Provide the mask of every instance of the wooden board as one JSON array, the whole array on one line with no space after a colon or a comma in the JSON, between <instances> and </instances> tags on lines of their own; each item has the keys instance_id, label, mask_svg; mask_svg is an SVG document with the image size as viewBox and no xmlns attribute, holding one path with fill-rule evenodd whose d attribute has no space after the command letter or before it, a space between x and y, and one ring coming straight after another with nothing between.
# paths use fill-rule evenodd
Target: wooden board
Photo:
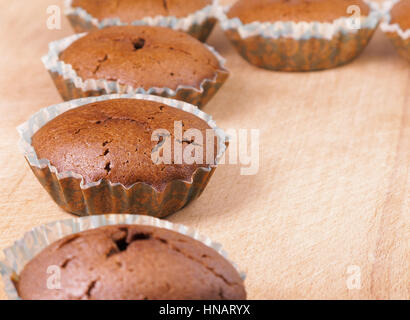
<instances>
[{"instance_id":1,"label":"wooden board","mask_svg":"<svg viewBox=\"0 0 410 320\"><path fill-rule=\"evenodd\" d=\"M379 30L363 55L353 63L338 69L311 73L283 73L264 71L251 66L241 59L218 27L209 41L228 60L227 65L232 72L229 81L205 109L222 128L261 129L260 172L253 176L240 176L240 165L225 165L220 167L200 199L182 211L172 216L170 220L196 228L223 244L230 256L247 274L246 285L250 299L309 299L316 298L339 299L410 298L410 65L397 55L386 37ZM39 58L47 52L47 42L72 34L72 29L64 17L61 31L46 29L47 6L57 2L49 0L25 1L0 1L0 6L0 142L0 249L5 248L34 226L71 216L58 208L39 184L29 169L17 146L18 136L15 127L41 108L62 101ZM361 289L348 290L350 266L358 266L361 271ZM6 297L0 287L0 298Z\"/></svg>"}]
</instances>

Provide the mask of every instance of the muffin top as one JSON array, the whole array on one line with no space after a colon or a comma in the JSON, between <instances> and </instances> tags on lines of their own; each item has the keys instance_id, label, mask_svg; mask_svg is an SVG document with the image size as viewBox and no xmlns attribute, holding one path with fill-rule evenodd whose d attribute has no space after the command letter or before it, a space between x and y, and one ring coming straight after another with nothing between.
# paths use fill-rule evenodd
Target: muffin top
<instances>
[{"instance_id":1,"label":"muffin top","mask_svg":"<svg viewBox=\"0 0 410 320\"><path fill-rule=\"evenodd\" d=\"M235 268L224 258L211 248L194 239L173 231L156 227L137 225L114 225L86 231L68 236L49 245L26 265L15 283L19 296L23 299L48 299L66 300L70 299L103 300L182 300L194 299L198 300L245 299L246 295L243 282ZM46 271L51 265L60 269L60 289L46 288L50 274Z\"/></svg>"},{"instance_id":2,"label":"muffin top","mask_svg":"<svg viewBox=\"0 0 410 320\"><path fill-rule=\"evenodd\" d=\"M82 175L86 183L95 182L104 179L113 183L122 183L126 188L137 182L144 182L159 190L163 190L168 182L178 180L191 181L194 172L200 167L210 167L206 163L206 130L210 128L206 122L192 114L160 103L145 100L129 99L117 99L97 102L85 105L68 111L58 116L39 129L32 137L32 145L39 159L46 159L61 172L70 171ZM203 164L186 164L185 157L180 161L174 161L174 149L177 146L185 152L185 147L191 150L198 145L203 151ZM182 139L174 134L174 121L182 121L182 128L184 133L190 129L199 129L203 136L203 141ZM165 150L165 143L171 146L171 154L168 164L154 163L151 154L157 150ZM166 129L169 135L153 133L160 129ZM158 136L158 141L152 141L152 134ZM215 142L214 151L216 156L217 145ZM165 158L164 154L156 154Z\"/></svg>"},{"instance_id":3,"label":"muffin top","mask_svg":"<svg viewBox=\"0 0 410 320\"><path fill-rule=\"evenodd\" d=\"M144 26L116 26L107 28L95 30L74 42L60 54L60 60L67 64L71 64L76 73L84 80L89 79L103 79L114 81L137 88L141 87L147 90L153 87L176 89L180 85L184 85L199 88L204 79L213 79L220 68L218 59L206 46L196 39L183 32L175 31L167 28Z\"/></svg>"},{"instance_id":4,"label":"muffin top","mask_svg":"<svg viewBox=\"0 0 410 320\"><path fill-rule=\"evenodd\" d=\"M118 0L114 1L100 0L72 0L72 7L76 8L77 7L82 8L94 17L100 20L114 18L119 18L121 22L128 23L148 17L165 16L173 16L179 18L187 16L213 3L212 0L138 0Z\"/></svg>"},{"instance_id":5,"label":"muffin top","mask_svg":"<svg viewBox=\"0 0 410 320\"><path fill-rule=\"evenodd\" d=\"M405 31L406 30L410 29L410 0L402 0L396 4L393 8L391 12L391 23L394 24L399 24L400 28Z\"/></svg>"},{"instance_id":6,"label":"muffin top","mask_svg":"<svg viewBox=\"0 0 410 320\"><path fill-rule=\"evenodd\" d=\"M370 10L368 5L363 0L254 0L250 1L246 0L240 0L232 6L228 13L228 18L239 18L245 24L259 21L260 22L292 21L297 22L311 22L315 21L324 22L331 22L342 17L348 17L352 15L347 12L348 7L352 5L360 6L362 15L368 15Z\"/></svg>"}]
</instances>

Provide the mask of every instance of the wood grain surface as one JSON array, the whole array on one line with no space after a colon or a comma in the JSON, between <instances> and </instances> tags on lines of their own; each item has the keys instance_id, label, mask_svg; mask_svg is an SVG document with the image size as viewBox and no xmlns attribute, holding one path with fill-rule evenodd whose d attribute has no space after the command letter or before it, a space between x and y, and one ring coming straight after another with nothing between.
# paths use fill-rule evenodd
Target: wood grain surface
<instances>
[{"instance_id":1,"label":"wood grain surface","mask_svg":"<svg viewBox=\"0 0 410 320\"><path fill-rule=\"evenodd\" d=\"M271 72L255 68L240 58L218 27L209 41L227 60L227 66L232 72L230 79L204 110L213 115L219 126L225 129L260 129L260 170L256 176L240 176L240 165L224 165L219 168L201 198L182 211L170 217L171 221L188 225L222 243L232 259L247 273L246 285L249 299L410 299L410 65L399 57L388 40L379 30L362 56L349 65L328 71L308 73L287 73ZM56 0L12 1L0 0L0 249L4 249L32 228L44 223L70 217L55 204L34 177L18 148L18 135L15 128L42 107L62 101L40 59L47 51L49 42L71 34L72 30L64 16L61 30L46 29L46 6L63 3ZM361 289L349 289L347 285L351 265L361 270ZM0 298L6 298L0 283Z\"/></svg>"}]
</instances>

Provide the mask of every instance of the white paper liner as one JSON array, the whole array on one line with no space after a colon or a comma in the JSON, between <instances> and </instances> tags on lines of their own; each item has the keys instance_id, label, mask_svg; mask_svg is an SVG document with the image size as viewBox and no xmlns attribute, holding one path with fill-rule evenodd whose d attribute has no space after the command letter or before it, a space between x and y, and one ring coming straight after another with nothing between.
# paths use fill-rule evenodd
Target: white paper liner
<instances>
[{"instance_id":1,"label":"white paper liner","mask_svg":"<svg viewBox=\"0 0 410 320\"><path fill-rule=\"evenodd\" d=\"M390 16L391 9L401 0L393 0L389 1L385 1L382 6L383 12L384 22L381 24L381 28L383 32L387 33L392 32L392 33L396 33L404 40L406 40L410 38L410 29L404 30L400 27L400 25L396 23L394 24L390 24L391 20L391 14Z\"/></svg>"},{"instance_id":2,"label":"white paper liner","mask_svg":"<svg viewBox=\"0 0 410 320\"><path fill-rule=\"evenodd\" d=\"M205 121L208 125L214 131L219 143L218 148L218 153L215 158L215 165L217 165L222 158L226 150L226 146L225 142L229 141L228 137L223 130L217 127L215 122L212 117L191 104L177 100L150 95L136 94L114 94L95 97L77 99L47 107L42 109L30 117L28 121L18 126L17 130L20 135L19 146L30 165L41 169L48 167L50 171L55 174L59 180L70 177L81 180L80 188L84 190L99 185L103 181L89 183L85 183L82 175L69 171L59 172L55 166L51 165L49 160L45 159L38 159L37 155L31 143L32 136L42 127L47 123L59 115L67 111L89 103L114 99L130 99L147 100L156 102L188 112ZM127 187L119 183L108 182L112 186L121 185L124 189L129 190L136 184ZM205 170L211 170L210 166L209 168L199 168Z\"/></svg>"},{"instance_id":3,"label":"white paper liner","mask_svg":"<svg viewBox=\"0 0 410 320\"><path fill-rule=\"evenodd\" d=\"M218 14L218 18L224 31L232 29L236 29L243 39L254 36L261 36L265 38L271 38L275 39L282 38L291 38L295 40L307 40L313 38L331 40L334 36L340 32L344 34L351 33L357 33L358 29L351 28L353 18L343 17L335 20L331 23L325 22L306 22L278 21L273 23L269 22L255 22L247 24L243 24L239 18L235 18L229 19L226 14L230 7L229 5L225 10L220 10ZM364 0L370 7L370 14L366 17L361 17L361 28L373 29L376 28L380 20L381 14L379 5L368 0Z\"/></svg>"},{"instance_id":4,"label":"white paper liner","mask_svg":"<svg viewBox=\"0 0 410 320\"><path fill-rule=\"evenodd\" d=\"M219 8L219 0L213 0L212 4L207 6L200 10L182 18L178 18L174 16L165 16L147 17L140 20L136 20L129 24L121 22L119 18L99 20L91 15L84 9L77 7L76 8L72 7L72 0L65 0L65 15L77 15L83 20L91 23L98 28L102 28L110 26L121 25L139 25L160 26L170 28L177 30L188 31L194 24L201 24L206 20L210 18L215 18Z\"/></svg>"},{"instance_id":5,"label":"white paper liner","mask_svg":"<svg viewBox=\"0 0 410 320\"><path fill-rule=\"evenodd\" d=\"M95 90L100 90L104 89L108 94L120 93L135 94L155 94L160 95L165 92L166 92L168 96L175 96L179 90L186 89L193 90L200 93L204 93L204 86L206 82L214 82L217 77L216 73L213 79L204 79L201 83L199 89L192 86L180 85L174 90L167 88L152 87L147 90L141 87L135 88L129 85L120 84L120 81L110 81L103 79L84 79L78 76L71 64L67 64L63 61L59 59L59 55L75 41L87 35L87 33L80 33L55 41L49 43L49 50L48 54L42 57L42 61L46 69L50 72L55 72L62 76L65 80L69 79L73 83L75 87L82 90L83 92ZM204 44L207 49L218 59L220 70L228 72L225 66L226 60L211 46Z\"/></svg>"},{"instance_id":6,"label":"white paper liner","mask_svg":"<svg viewBox=\"0 0 410 320\"><path fill-rule=\"evenodd\" d=\"M190 237L201 242L216 251L234 266L244 281L247 275L238 269L237 265L229 260L227 254L223 249L221 244L212 241L209 237L202 235L193 229L179 224L174 224L168 221L146 216L121 214L113 214L111 215L92 216L68 219L54 222L37 227L26 233L22 239L18 240L10 247L4 250L4 260L0 262L0 271L5 287L5 292L10 300L20 299L16 290L11 280L12 274L19 274L23 269L26 264L45 248L54 242L64 237L75 233L110 225L146 225L171 230Z\"/></svg>"}]
</instances>

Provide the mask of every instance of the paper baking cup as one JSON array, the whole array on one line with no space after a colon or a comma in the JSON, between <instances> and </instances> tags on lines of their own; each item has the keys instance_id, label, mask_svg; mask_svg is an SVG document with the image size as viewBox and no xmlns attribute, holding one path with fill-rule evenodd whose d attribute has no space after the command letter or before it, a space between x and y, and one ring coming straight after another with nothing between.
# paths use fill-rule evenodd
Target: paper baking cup
<instances>
[{"instance_id":1,"label":"paper baking cup","mask_svg":"<svg viewBox=\"0 0 410 320\"><path fill-rule=\"evenodd\" d=\"M187 16L188 17L179 18L172 16L165 16L147 17L143 19L134 21L129 25L138 25L161 26L185 32L198 39L203 42L206 41L213 29L217 21L216 16L219 9L220 8L218 0L214 0L212 4L207 6L202 9ZM96 28L103 28L111 26L128 25L127 23L123 23L119 18L113 19L105 19L101 21L94 17L85 10L78 7L72 7L72 0L65 0L65 13L76 33L87 32Z\"/></svg>"},{"instance_id":2,"label":"paper baking cup","mask_svg":"<svg viewBox=\"0 0 410 320\"><path fill-rule=\"evenodd\" d=\"M118 81L110 81L103 79L83 79L77 75L76 71L72 68L71 64L66 64L59 58L60 54L74 42L87 34L85 33L70 36L50 43L48 55L42 57L42 62L50 74L60 94L65 101L81 98L111 94L149 94L184 101L202 108L216 93L228 78L229 73L225 66L225 59L217 53L215 49L205 44L205 45L219 61L219 67L213 79L204 79L200 85L199 89L191 86L179 85L176 90L154 87L147 90L143 88L134 88L131 86L122 84Z\"/></svg>"},{"instance_id":3,"label":"paper baking cup","mask_svg":"<svg viewBox=\"0 0 410 320\"><path fill-rule=\"evenodd\" d=\"M58 205L68 212L81 216L115 213L140 214L158 217L164 217L181 209L193 200L199 197L208 183L226 149L227 137L223 131L217 127L211 117L194 106L180 101L148 95L116 95L111 95L89 98L84 98L47 107L34 114L28 121L21 125L17 129L21 137L19 144L27 161L36 177ZM31 138L40 128L60 114L83 105L99 101L111 100L112 99L137 99L153 101L188 112L203 120L214 130L218 143L218 152L215 163L206 168L199 168L194 172L191 181L175 180L167 184L164 190L158 191L151 185L141 182L136 183L129 187L103 179L97 182L86 183L81 175L71 172L60 172L46 159L38 159L37 154L31 144Z\"/></svg>"},{"instance_id":4,"label":"paper baking cup","mask_svg":"<svg viewBox=\"0 0 410 320\"><path fill-rule=\"evenodd\" d=\"M371 8L370 15L361 18L361 29L352 29L352 18L344 17L336 20L331 23L279 21L273 23L267 22L255 22L248 24L243 24L238 17L229 19L225 12L220 11L219 18L223 29L239 53L250 63L260 67L272 70L289 71L307 71L327 69L342 65L356 58L366 47L378 25L380 18L380 11L377 4L367 1ZM226 8L226 12L230 9Z\"/></svg>"},{"instance_id":5,"label":"paper baking cup","mask_svg":"<svg viewBox=\"0 0 410 320\"><path fill-rule=\"evenodd\" d=\"M62 238L72 234L109 225L139 225L152 226L170 230L190 237L201 242L216 251L233 265L241 276L242 280L245 280L246 274L238 269L237 265L229 260L227 254L223 249L221 244L214 242L209 238L198 233L197 231L182 225L170 223L170 222L146 216L132 215L108 215L68 219L54 222L37 227L26 233L23 238L17 241L10 247L4 250L4 260L0 262L0 271L5 287L5 292L10 300L20 299L13 283L13 279L21 272L26 264L49 245Z\"/></svg>"},{"instance_id":6,"label":"paper baking cup","mask_svg":"<svg viewBox=\"0 0 410 320\"><path fill-rule=\"evenodd\" d=\"M391 24L391 17L390 13L395 4L401 1L399 0L392 1L388 1L384 2L383 6L384 12L384 21L381 25L382 31L389 37L396 49L399 54L405 59L410 62L410 29L402 30L399 24Z\"/></svg>"}]
</instances>

